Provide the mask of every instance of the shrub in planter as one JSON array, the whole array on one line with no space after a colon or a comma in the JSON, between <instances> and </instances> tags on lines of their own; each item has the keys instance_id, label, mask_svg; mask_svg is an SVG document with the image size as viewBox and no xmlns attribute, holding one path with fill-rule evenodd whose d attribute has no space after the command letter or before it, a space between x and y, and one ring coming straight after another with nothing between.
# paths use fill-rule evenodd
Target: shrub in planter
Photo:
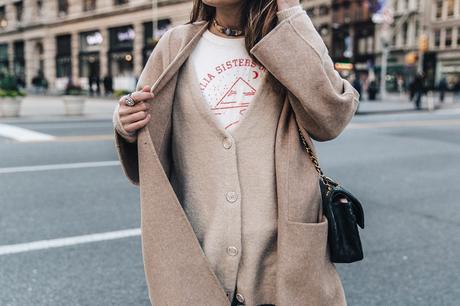
<instances>
[{"instance_id":1,"label":"shrub in planter","mask_svg":"<svg viewBox=\"0 0 460 306\"><path fill-rule=\"evenodd\" d=\"M64 95L63 100L65 107L65 111L66 115L82 115L84 107L85 101L85 96L84 98L85 91L79 85L69 82L66 87Z\"/></svg>"},{"instance_id":2,"label":"shrub in planter","mask_svg":"<svg viewBox=\"0 0 460 306\"><path fill-rule=\"evenodd\" d=\"M7 117L12 117L19 116L22 99L26 94L25 91L21 90L18 85L17 81L15 77L11 75L4 75L0 80L0 115Z\"/></svg>"},{"instance_id":3,"label":"shrub in planter","mask_svg":"<svg viewBox=\"0 0 460 306\"><path fill-rule=\"evenodd\" d=\"M113 95L117 98L121 98L121 97L130 93L130 91L122 89L118 89L114 91Z\"/></svg>"}]
</instances>

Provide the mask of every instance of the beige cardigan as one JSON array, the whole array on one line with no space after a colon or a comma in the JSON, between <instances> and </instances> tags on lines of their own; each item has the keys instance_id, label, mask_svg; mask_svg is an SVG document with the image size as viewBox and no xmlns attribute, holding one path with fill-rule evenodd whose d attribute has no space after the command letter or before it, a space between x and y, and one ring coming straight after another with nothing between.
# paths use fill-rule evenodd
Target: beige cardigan
<instances>
[{"instance_id":1,"label":"beige cardigan","mask_svg":"<svg viewBox=\"0 0 460 306\"><path fill-rule=\"evenodd\" d=\"M244 298L246 306L255 306L263 304L275 304L276 268L277 208L274 155L275 139L278 118L281 113L283 97L278 95L265 79L261 84L243 117L235 128L230 130L224 128L206 102L201 92L193 65L187 60L179 72L172 114L172 143L171 147L172 163L170 181L182 205L213 271L221 283L231 302L236 286L238 296ZM302 221L318 222L316 215Z\"/></svg>"},{"instance_id":2,"label":"beige cardigan","mask_svg":"<svg viewBox=\"0 0 460 306\"><path fill-rule=\"evenodd\" d=\"M288 89L277 125L275 140L275 163L277 188L278 220L276 291L276 306L302 305L323 306L346 305L343 289L334 265L329 259L327 248L327 219L318 222L298 222L298 216L306 211L319 211L321 201L317 174L302 145L297 129L299 125L310 145L314 148L310 138L325 141L337 137L349 122L357 108L359 96L356 90L336 72L323 42L306 13L302 11L282 21L249 51ZM129 143L114 129L117 152L124 171L130 182L140 187L142 244L145 271L151 302L155 305L207 305L212 306L229 305L229 299L212 270L189 221L170 183L171 165L171 118L177 80L177 73L207 26L205 21L178 26L164 34L148 61L137 86L151 85L155 98L150 101L152 118L147 126L139 131L137 142ZM174 140L188 143L186 137Z\"/></svg>"}]
</instances>

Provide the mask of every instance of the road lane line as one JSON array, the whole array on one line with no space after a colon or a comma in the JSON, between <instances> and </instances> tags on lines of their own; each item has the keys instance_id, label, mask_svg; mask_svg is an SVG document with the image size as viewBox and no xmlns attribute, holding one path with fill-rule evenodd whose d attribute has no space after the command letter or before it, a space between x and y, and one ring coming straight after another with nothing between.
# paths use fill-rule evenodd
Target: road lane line
<instances>
[{"instance_id":1,"label":"road lane line","mask_svg":"<svg viewBox=\"0 0 460 306\"><path fill-rule=\"evenodd\" d=\"M141 232L140 228L131 229L101 233L78 236L71 237L37 241L26 243L7 245L0 246L0 256L21 253L62 247L82 244L96 242L112 240L131 237L140 236Z\"/></svg>"},{"instance_id":2,"label":"road lane line","mask_svg":"<svg viewBox=\"0 0 460 306\"><path fill-rule=\"evenodd\" d=\"M70 142L74 141L74 142L95 141L103 141L107 140L114 141L115 137L114 134L103 134L99 135L91 135L71 136L57 136L51 141L57 142L61 142L59 141L66 142Z\"/></svg>"},{"instance_id":3,"label":"road lane line","mask_svg":"<svg viewBox=\"0 0 460 306\"><path fill-rule=\"evenodd\" d=\"M422 127L435 126L455 126L460 125L460 119L444 119L442 120L417 120L395 121L372 122L368 123L350 123L347 128L352 129L375 128L381 128L402 127L413 127L418 126Z\"/></svg>"},{"instance_id":4,"label":"road lane line","mask_svg":"<svg viewBox=\"0 0 460 306\"><path fill-rule=\"evenodd\" d=\"M116 166L120 165L120 161L100 161L98 162L86 162L76 163L56 164L40 165L30 166L12 167L0 168L0 174L10 173L42 171L55 170L65 169L84 168L104 167L109 166Z\"/></svg>"},{"instance_id":5,"label":"road lane line","mask_svg":"<svg viewBox=\"0 0 460 306\"><path fill-rule=\"evenodd\" d=\"M17 141L23 142L32 141L47 141L54 140L55 137L52 135L46 134L23 128L11 125L3 124L0 123L0 136L13 139Z\"/></svg>"}]
</instances>

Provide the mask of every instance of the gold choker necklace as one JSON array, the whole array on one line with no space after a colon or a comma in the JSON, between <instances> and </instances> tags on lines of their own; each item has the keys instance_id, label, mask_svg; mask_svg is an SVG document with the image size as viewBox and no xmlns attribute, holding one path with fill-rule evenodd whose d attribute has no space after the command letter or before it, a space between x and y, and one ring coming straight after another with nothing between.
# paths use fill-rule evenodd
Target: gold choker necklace
<instances>
[{"instance_id":1,"label":"gold choker necklace","mask_svg":"<svg viewBox=\"0 0 460 306\"><path fill-rule=\"evenodd\" d=\"M222 26L217 23L216 19L213 19L213 23L215 27L216 27L218 31L228 36L240 36L244 34L244 31Z\"/></svg>"}]
</instances>

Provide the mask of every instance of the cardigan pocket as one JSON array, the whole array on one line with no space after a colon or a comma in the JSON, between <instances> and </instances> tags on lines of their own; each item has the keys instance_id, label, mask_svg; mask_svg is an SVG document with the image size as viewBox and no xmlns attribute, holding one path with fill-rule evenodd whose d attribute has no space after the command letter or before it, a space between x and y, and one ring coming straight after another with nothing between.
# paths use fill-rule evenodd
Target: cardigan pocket
<instances>
[{"instance_id":1,"label":"cardigan pocket","mask_svg":"<svg viewBox=\"0 0 460 306\"><path fill-rule=\"evenodd\" d=\"M291 221L287 221L286 226L286 238L287 242L284 243L279 266L280 275L282 286L281 290L282 294L282 300L288 299L292 302L291 305L319 305L321 300L321 305L344 305L340 280L334 264L330 261L327 243L328 227L328 221L324 215L321 222L317 223L307 223Z\"/></svg>"},{"instance_id":2,"label":"cardigan pocket","mask_svg":"<svg viewBox=\"0 0 460 306\"><path fill-rule=\"evenodd\" d=\"M291 221L287 220L288 233L292 240L297 242L296 247L292 251L292 255L298 257L299 264L302 264L315 258L315 260L328 257L327 243L328 227L328 219L323 215L321 221L317 223L310 223Z\"/></svg>"}]
</instances>

